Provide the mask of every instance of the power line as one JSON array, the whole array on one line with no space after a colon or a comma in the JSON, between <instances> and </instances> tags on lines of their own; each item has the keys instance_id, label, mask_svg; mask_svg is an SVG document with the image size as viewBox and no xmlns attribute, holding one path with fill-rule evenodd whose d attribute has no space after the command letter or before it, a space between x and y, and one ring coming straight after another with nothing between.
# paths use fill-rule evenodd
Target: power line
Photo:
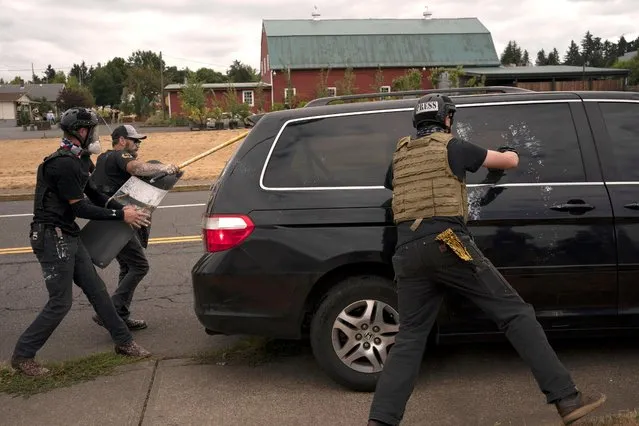
<instances>
[{"instance_id":1,"label":"power line","mask_svg":"<svg viewBox=\"0 0 639 426\"><path fill-rule=\"evenodd\" d=\"M222 67L221 66L220 64L216 64L204 62L177 57L169 55L163 54L164 57L175 59L188 62L202 64L202 65L206 65L218 67Z\"/></svg>"},{"instance_id":2,"label":"power line","mask_svg":"<svg viewBox=\"0 0 639 426\"><path fill-rule=\"evenodd\" d=\"M49 68L25 68L23 69L0 69L0 72L19 72L34 71L32 70L39 71L45 71ZM52 66L53 69L57 71L58 70L69 70L73 68L74 67L54 67Z\"/></svg>"}]
</instances>

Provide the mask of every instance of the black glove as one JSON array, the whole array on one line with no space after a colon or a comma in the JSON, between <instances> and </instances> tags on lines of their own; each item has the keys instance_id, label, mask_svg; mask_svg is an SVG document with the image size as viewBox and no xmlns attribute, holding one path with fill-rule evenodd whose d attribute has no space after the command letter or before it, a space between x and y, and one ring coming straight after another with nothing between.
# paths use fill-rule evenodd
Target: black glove
<instances>
[{"instance_id":1,"label":"black glove","mask_svg":"<svg viewBox=\"0 0 639 426\"><path fill-rule=\"evenodd\" d=\"M487 181L493 180L497 180L500 178L504 175L505 175L505 171L503 169L499 169L489 168L488 170L488 174L485 178L489 180Z\"/></svg>"},{"instance_id":2,"label":"black glove","mask_svg":"<svg viewBox=\"0 0 639 426\"><path fill-rule=\"evenodd\" d=\"M517 150L514 148L507 146L502 146L497 149L498 152L505 152L509 151L518 154Z\"/></svg>"}]
</instances>

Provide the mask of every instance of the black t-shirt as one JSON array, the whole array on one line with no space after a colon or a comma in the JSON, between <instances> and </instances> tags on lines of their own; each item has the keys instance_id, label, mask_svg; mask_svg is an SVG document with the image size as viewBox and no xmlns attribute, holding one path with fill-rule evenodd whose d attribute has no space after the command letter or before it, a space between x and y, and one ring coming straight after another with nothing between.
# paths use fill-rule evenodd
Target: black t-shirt
<instances>
[{"instance_id":1,"label":"black t-shirt","mask_svg":"<svg viewBox=\"0 0 639 426\"><path fill-rule=\"evenodd\" d=\"M133 155L123 150L108 150L97 158L95 169L91 178L97 187L109 195L113 195L131 176L126 170L127 164L136 159Z\"/></svg>"},{"instance_id":2,"label":"black t-shirt","mask_svg":"<svg viewBox=\"0 0 639 426\"><path fill-rule=\"evenodd\" d=\"M84 190L89 177L89 166L87 162L70 156L61 156L51 160L45 164L43 172L44 178L53 191L63 203L63 212L56 209L47 208L46 202L42 213L42 217L38 218L38 222L49 223L59 227L64 231L75 236L79 232L80 228L75 222L75 215L69 202L72 200L80 200L85 198Z\"/></svg>"},{"instance_id":3,"label":"black t-shirt","mask_svg":"<svg viewBox=\"0 0 639 426\"><path fill-rule=\"evenodd\" d=\"M457 138L453 138L447 145L449 165L452 171L460 180L465 181L467 172L477 172L485 160L487 153L486 149L467 141ZM449 228L457 232L464 233L468 232L462 216L457 217L437 217L423 220L419 227L413 232L410 227L414 221L401 222L397 227L397 246L401 245L418 238L431 235L436 235ZM384 186L392 190L393 171L391 162L387 172Z\"/></svg>"}]
</instances>

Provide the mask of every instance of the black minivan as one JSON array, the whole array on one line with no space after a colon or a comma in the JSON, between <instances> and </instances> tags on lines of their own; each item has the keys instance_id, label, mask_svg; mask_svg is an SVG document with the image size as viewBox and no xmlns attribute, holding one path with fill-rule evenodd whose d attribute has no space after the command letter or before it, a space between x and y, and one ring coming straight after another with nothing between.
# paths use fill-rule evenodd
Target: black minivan
<instances>
[{"instance_id":1,"label":"black minivan","mask_svg":"<svg viewBox=\"0 0 639 426\"><path fill-rule=\"evenodd\" d=\"M410 119L417 96L433 91L391 93L396 99L383 99L380 94L325 98L310 102L307 107L263 114L232 156L218 180L213 184L202 226L205 252L192 269L196 316L209 334L246 334L288 339L310 338L316 360L332 379L353 390L372 391L399 327L391 260L396 234L390 215L391 192L382 186L397 138L414 133ZM639 92L535 92L514 88L486 88L482 94L455 89L451 94L458 107L453 134L490 149L510 144L520 153L520 164L496 182L485 182L486 169L468 176L470 226L477 243L526 301L534 306L541 323L550 336L573 336L580 333L610 333L639 328ZM484 314L466 301L452 296L447 299L433 332L432 341L500 336L499 330Z\"/></svg>"}]
</instances>

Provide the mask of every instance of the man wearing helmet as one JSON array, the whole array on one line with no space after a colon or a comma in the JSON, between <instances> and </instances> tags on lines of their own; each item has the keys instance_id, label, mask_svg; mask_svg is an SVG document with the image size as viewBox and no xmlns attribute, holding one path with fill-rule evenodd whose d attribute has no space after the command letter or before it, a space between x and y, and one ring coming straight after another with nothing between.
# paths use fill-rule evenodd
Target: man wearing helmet
<instances>
[{"instance_id":1,"label":"man wearing helmet","mask_svg":"<svg viewBox=\"0 0 639 426\"><path fill-rule=\"evenodd\" d=\"M96 138L95 133L98 122L96 114L91 110L84 108L71 108L64 113L60 121L63 137L58 150L44 159L38 168L34 202L34 213L29 235L32 248L41 266L49 296L49 300L39 315L20 337L15 347L12 358L12 366L27 375L39 376L49 372L35 361L35 356L67 314L72 305L72 287L73 281L81 288L97 313L103 318L114 342L116 353L128 356L145 357L151 354L136 343L122 319L118 316L104 283L99 276L87 251L79 237L80 228L75 221L76 217L98 220L122 220L136 228L147 224L148 214L131 206L122 206L113 202L108 208L98 207L105 204L107 199L88 184L90 161L86 161L86 153Z\"/></svg>"},{"instance_id":2,"label":"man wearing helmet","mask_svg":"<svg viewBox=\"0 0 639 426\"><path fill-rule=\"evenodd\" d=\"M483 165L494 175L517 166L520 159L516 151L508 147L489 150L452 136L451 129L456 108L450 97L433 94L420 98L414 110L413 124L417 131L417 137L403 137L398 141L384 185L393 191L392 208L394 221L397 225L397 244L392 260L397 282L400 329L379 379L369 415L369 426L399 424L404 414L405 406L414 388L429 334L437 316L445 291L453 291L473 302L494 320L529 367L549 404L554 403L565 424L570 424L600 406L605 400L605 395L587 396L578 391L570 375L549 344L542 328L537 321L533 307L524 301L479 249L467 227L468 207L465 178L467 172L477 172Z\"/></svg>"},{"instance_id":3,"label":"man wearing helmet","mask_svg":"<svg viewBox=\"0 0 639 426\"><path fill-rule=\"evenodd\" d=\"M103 153L97 158L95 171L91 177L91 181L97 189L108 197L113 196L118 190L131 176L148 177L156 175L160 173L175 174L179 171L177 166L171 164L165 165L158 163L143 162L138 159L138 151L142 141L148 137L139 133L132 125L126 124L114 129L111 135L112 139L112 149ZM148 245L148 228L146 226L139 229L138 234L133 236L116 257L120 267L118 286L111 298L119 314L130 330L138 330L146 328L147 324L144 320L131 318L129 310L135 289L149 271L149 264L143 249ZM92 320L103 327L104 323L99 316L95 315Z\"/></svg>"}]
</instances>

